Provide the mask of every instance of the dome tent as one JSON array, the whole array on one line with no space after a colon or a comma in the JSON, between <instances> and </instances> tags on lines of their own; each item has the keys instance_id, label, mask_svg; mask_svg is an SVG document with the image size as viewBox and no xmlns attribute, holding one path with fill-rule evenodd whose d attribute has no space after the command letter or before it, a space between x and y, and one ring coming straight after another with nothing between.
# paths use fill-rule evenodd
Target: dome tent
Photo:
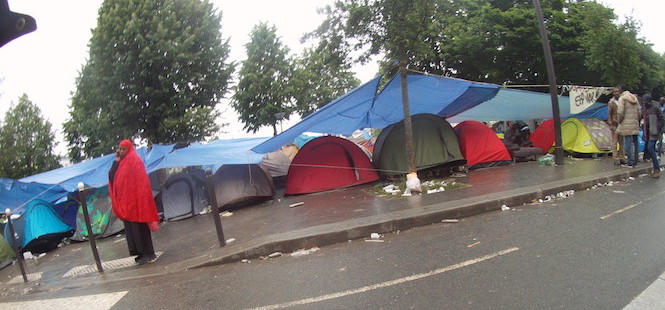
<instances>
[{"instance_id":1,"label":"dome tent","mask_svg":"<svg viewBox=\"0 0 665 310\"><path fill-rule=\"evenodd\" d=\"M466 160L462 155L457 137L452 127L445 119L433 114L417 114L412 116L413 137L416 156L416 169L420 170L440 166L456 166L466 164ZM407 172L406 152L405 148L406 142L404 120L384 128L378 137L374 148L373 163L380 173L387 176L393 176Z\"/></svg>"}]
</instances>

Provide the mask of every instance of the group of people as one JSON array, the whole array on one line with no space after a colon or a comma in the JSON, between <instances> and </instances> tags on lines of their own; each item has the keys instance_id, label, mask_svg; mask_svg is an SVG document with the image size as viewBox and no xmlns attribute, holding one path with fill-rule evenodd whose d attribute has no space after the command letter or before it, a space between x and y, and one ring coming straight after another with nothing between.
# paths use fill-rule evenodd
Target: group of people
<instances>
[{"instance_id":1,"label":"group of people","mask_svg":"<svg viewBox=\"0 0 665 310\"><path fill-rule=\"evenodd\" d=\"M651 177L656 178L660 177L660 170L659 157L663 151L662 144L665 122L663 111L665 104L665 98L661 97L660 102L654 100L649 92L640 97L630 92L624 87L613 87L613 96L608 103L608 118L607 122L612 132L614 146L612 151L615 164L634 168L638 163L638 141L641 129L645 146L644 159L650 159L653 167Z\"/></svg>"}]
</instances>

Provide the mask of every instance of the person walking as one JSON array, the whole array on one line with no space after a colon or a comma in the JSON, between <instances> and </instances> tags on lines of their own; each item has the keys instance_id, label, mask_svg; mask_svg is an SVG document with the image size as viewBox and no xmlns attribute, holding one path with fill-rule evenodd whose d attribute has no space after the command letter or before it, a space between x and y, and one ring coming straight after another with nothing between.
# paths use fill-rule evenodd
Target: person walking
<instances>
[{"instance_id":1,"label":"person walking","mask_svg":"<svg viewBox=\"0 0 665 310\"><path fill-rule=\"evenodd\" d=\"M615 165L626 164L626 158L624 148L624 137L617 133L618 121L618 100L621 92L619 87L614 87L612 91L613 91L613 97L609 100L608 105L608 118L607 123L611 131L612 135L612 155Z\"/></svg>"},{"instance_id":2,"label":"person walking","mask_svg":"<svg viewBox=\"0 0 665 310\"><path fill-rule=\"evenodd\" d=\"M116 152L116 158L109 172L109 193L114 214L123 221L130 255L138 255L134 260L141 265L153 262L156 258L152 241L151 230L155 230L159 217L149 181L144 164L129 140L122 140Z\"/></svg>"},{"instance_id":3,"label":"person walking","mask_svg":"<svg viewBox=\"0 0 665 310\"><path fill-rule=\"evenodd\" d=\"M638 162L638 137L640 128L641 108L637 96L629 92L624 86L619 87L621 93L619 97L617 106L618 124L616 130L617 134L624 136L624 148L626 155L626 165L629 167L635 167Z\"/></svg>"},{"instance_id":4,"label":"person walking","mask_svg":"<svg viewBox=\"0 0 665 310\"><path fill-rule=\"evenodd\" d=\"M653 101L650 92L643 95L644 106L643 111L643 138L646 144L646 152L652 163L652 169L651 176L657 179L660 175L660 168L658 156L656 152L656 144L662 136L665 121L661 110L659 102Z\"/></svg>"}]
</instances>

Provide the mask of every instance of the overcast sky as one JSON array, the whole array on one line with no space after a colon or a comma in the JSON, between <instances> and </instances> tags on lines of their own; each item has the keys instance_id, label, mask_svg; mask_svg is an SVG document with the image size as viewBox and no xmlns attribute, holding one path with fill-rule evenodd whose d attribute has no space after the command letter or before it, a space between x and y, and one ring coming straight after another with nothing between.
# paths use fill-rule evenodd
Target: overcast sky
<instances>
[{"instance_id":1,"label":"overcast sky","mask_svg":"<svg viewBox=\"0 0 665 310\"><path fill-rule=\"evenodd\" d=\"M11 11L30 15L36 19L38 27L36 31L10 42L0 49L0 117L4 117L4 113L24 93L41 109L44 117L52 123L59 144L55 150L63 156L66 152L61 125L68 117L70 99L75 87L75 80L87 56L87 44L91 35L90 30L96 26L97 12L103 0L8 0ZM242 61L245 57L244 45L253 26L262 21L274 24L283 42L290 47L292 53L300 53L302 48L299 43L300 36L318 26L323 17L316 13L316 9L334 1L331 0L214 0L215 6L223 11L222 26L223 38L231 38L231 60ZM654 44L654 49L660 53L665 53L665 37L661 33L665 27L661 9L661 0L600 0L614 9L618 16L631 15L642 22L642 36ZM235 138L249 136L270 136L273 130L267 126L256 134L242 133L242 125L238 123L232 109L221 104L217 107L223 112L224 122L232 123L227 130L232 131L221 138ZM375 72L375 66L355 68L362 82L367 82ZM285 130L289 123L284 123Z\"/></svg>"}]
</instances>

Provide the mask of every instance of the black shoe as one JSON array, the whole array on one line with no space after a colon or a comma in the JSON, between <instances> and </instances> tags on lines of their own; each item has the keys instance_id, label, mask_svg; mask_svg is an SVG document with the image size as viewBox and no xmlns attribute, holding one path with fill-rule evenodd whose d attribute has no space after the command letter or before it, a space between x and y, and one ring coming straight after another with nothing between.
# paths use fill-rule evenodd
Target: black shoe
<instances>
[{"instance_id":1,"label":"black shoe","mask_svg":"<svg viewBox=\"0 0 665 310\"><path fill-rule=\"evenodd\" d=\"M137 255L135 258L135 262L139 262L139 261L142 257L142 255Z\"/></svg>"},{"instance_id":2,"label":"black shoe","mask_svg":"<svg viewBox=\"0 0 665 310\"><path fill-rule=\"evenodd\" d=\"M143 265L152 263L158 258L153 254L154 255L142 257L137 261L139 265Z\"/></svg>"}]
</instances>

